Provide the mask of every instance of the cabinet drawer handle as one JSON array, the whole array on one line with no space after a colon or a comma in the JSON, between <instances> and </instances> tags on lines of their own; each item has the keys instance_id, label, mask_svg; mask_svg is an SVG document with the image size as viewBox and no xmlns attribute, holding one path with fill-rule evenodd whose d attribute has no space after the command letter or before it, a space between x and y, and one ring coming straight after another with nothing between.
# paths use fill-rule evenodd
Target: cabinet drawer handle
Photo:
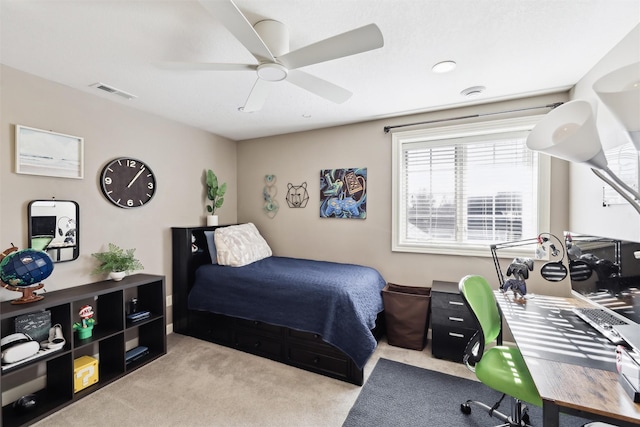
<instances>
[{"instance_id":1,"label":"cabinet drawer handle","mask_svg":"<svg viewBox=\"0 0 640 427\"><path fill-rule=\"evenodd\" d=\"M262 342L258 341L254 343L254 347L257 348L261 347L261 343Z\"/></svg>"},{"instance_id":2,"label":"cabinet drawer handle","mask_svg":"<svg viewBox=\"0 0 640 427\"><path fill-rule=\"evenodd\" d=\"M464 319L463 318L455 317L449 317L449 320L457 322L464 322Z\"/></svg>"},{"instance_id":3,"label":"cabinet drawer handle","mask_svg":"<svg viewBox=\"0 0 640 427\"><path fill-rule=\"evenodd\" d=\"M460 338L464 338L464 335L462 334L450 332L448 334L453 337Z\"/></svg>"},{"instance_id":4,"label":"cabinet drawer handle","mask_svg":"<svg viewBox=\"0 0 640 427\"><path fill-rule=\"evenodd\" d=\"M448 301L450 305L452 305L463 306L464 304L463 302L455 301Z\"/></svg>"},{"instance_id":5,"label":"cabinet drawer handle","mask_svg":"<svg viewBox=\"0 0 640 427\"><path fill-rule=\"evenodd\" d=\"M315 357L313 360L313 363L317 365L319 362L319 357Z\"/></svg>"}]
</instances>

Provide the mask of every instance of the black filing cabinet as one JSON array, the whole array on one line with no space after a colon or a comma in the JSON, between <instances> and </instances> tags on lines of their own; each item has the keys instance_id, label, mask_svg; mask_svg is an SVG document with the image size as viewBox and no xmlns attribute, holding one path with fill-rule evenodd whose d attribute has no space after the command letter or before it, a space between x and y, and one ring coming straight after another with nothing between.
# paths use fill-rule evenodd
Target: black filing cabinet
<instances>
[{"instance_id":1,"label":"black filing cabinet","mask_svg":"<svg viewBox=\"0 0 640 427\"><path fill-rule=\"evenodd\" d=\"M431 314L432 336L432 353L434 357L461 362L463 358L465 348L470 339L477 330L473 316L464 303L458 289L458 282L433 281L431 292Z\"/></svg>"}]
</instances>

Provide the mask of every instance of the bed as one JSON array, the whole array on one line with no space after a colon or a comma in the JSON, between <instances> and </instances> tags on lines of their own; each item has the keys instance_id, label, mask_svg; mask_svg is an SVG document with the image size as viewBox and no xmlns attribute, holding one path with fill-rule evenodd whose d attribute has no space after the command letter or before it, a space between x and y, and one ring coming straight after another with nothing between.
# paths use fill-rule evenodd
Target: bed
<instances>
[{"instance_id":1,"label":"bed","mask_svg":"<svg viewBox=\"0 0 640 427\"><path fill-rule=\"evenodd\" d=\"M358 385L363 384L363 368L384 331L381 291L386 282L375 269L357 265L272 256L267 256L240 267L213 264L210 251L213 232L221 227L176 227L172 229L173 265L173 318L174 332L191 336L237 349ZM218 253L213 259L225 259L226 252L219 252L224 246L221 240ZM226 233L230 228L219 233Z\"/></svg>"}]
</instances>

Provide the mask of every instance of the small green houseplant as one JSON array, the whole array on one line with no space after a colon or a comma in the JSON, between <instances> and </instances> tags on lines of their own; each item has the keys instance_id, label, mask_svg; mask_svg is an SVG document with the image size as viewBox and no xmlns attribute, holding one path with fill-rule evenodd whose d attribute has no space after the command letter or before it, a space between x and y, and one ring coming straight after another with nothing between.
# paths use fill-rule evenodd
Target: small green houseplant
<instances>
[{"instance_id":1,"label":"small green houseplant","mask_svg":"<svg viewBox=\"0 0 640 427\"><path fill-rule=\"evenodd\" d=\"M210 215L207 218L207 225L217 225L217 216L215 215L216 209L221 208L224 202L224 198L227 188L227 184L223 183L219 185L218 179L215 173L210 168L206 173L207 198L211 203L206 203L206 208Z\"/></svg>"},{"instance_id":2,"label":"small green houseplant","mask_svg":"<svg viewBox=\"0 0 640 427\"><path fill-rule=\"evenodd\" d=\"M108 251L96 253L91 254L100 262L99 266L94 269L93 274L97 274L107 272L113 280L120 280L128 273L135 270L142 270L144 268L140 261L134 257L135 249L129 249L125 250L114 244L110 243L108 245Z\"/></svg>"},{"instance_id":3,"label":"small green houseplant","mask_svg":"<svg viewBox=\"0 0 640 427\"><path fill-rule=\"evenodd\" d=\"M211 214L215 214L216 209L221 208L224 202L224 196L226 192L227 188L227 184L223 183L219 185L217 176L210 168L206 174L207 193L207 197L211 204L207 204L207 211Z\"/></svg>"}]
</instances>

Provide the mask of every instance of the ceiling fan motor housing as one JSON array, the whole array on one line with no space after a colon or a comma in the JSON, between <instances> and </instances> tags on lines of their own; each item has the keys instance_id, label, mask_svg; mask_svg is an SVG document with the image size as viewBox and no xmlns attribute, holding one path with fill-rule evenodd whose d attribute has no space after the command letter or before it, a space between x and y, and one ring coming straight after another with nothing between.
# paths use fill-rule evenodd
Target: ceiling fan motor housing
<instances>
[{"instance_id":1,"label":"ceiling fan motor housing","mask_svg":"<svg viewBox=\"0 0 640 427\"><path fill-rule=\"evenodd\" d=\"M276 58L289 52L289 35L288 28L281 22L273 20L263 20L256 23L253 27L256 32L263 41L274 57Z\"/></svg>"}]
</instances>

